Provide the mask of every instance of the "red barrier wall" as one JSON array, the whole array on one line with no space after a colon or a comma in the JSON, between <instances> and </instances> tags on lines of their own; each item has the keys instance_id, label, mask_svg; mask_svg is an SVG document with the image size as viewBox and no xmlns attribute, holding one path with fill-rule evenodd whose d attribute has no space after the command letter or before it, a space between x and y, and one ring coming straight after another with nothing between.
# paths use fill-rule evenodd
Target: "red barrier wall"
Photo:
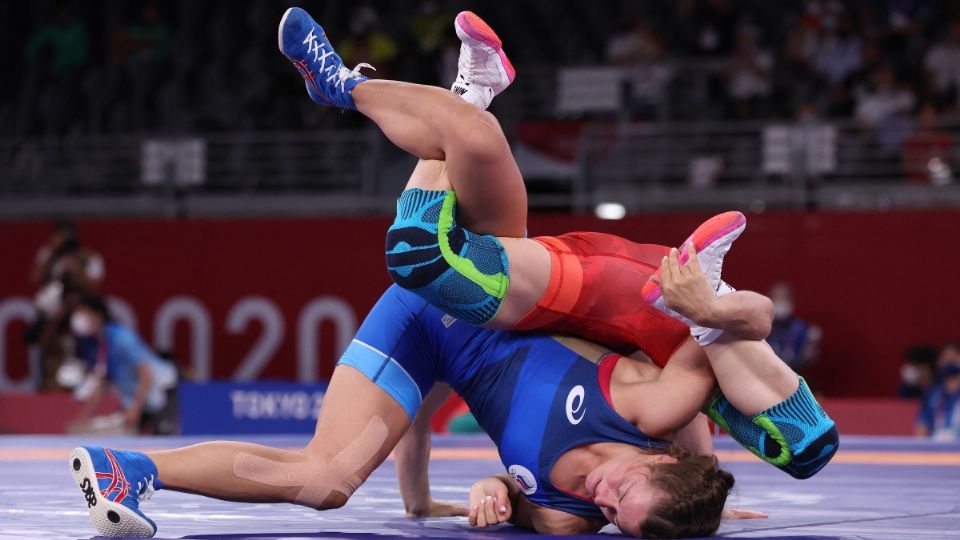
<instances>
[{"instance_id":1,"label":"red barrier wall","mask_svg":"<svg viewBox=\"0 0 960 540\"><path fill-rule=\"evenodd\" d=\"M104 255L108 269L103 291L130 304L141 334L152 342L171 336L178 354L212 377L312 378L330 374L338 350L388 283L381 246L388 218L364 219L260 220L83 221L78 224L81 240ZM937 343L960 336L958 324L960 252L952 238L960 228L960 212L894 213L773 213L748 216L748 230L735 246L725 265L725 278L738 287L764 291L773 281L786 280L795 285L797 312L824 327L823 358L810 375L818 390L830 395L891 396L897 385L900 355L908 345L920 341ZM25 325L19 310L34 294L26 276L36 251L49 235L49 223L1 223L0 236L0 385L23 379L27 372L27 354L19 339ZM641 241L673 244L683 239L706 215L638 215L615 223L565 215L532 216L529 234L556 234L573 230L601 230Z\"/></svg>"},{"instance_id":2,"label":"red barrier wall","mask_svg":"<svg viewBox=\"0 0 960 540\"><path fill-rule=\"evenodd\" d=\"M0 398L0 435L13 434L62 434L68 432L68 425L77 418L84 404L74 399L72 395L65 393L39 394L17 393L1 393ZM119 402L115 394L107 392L95 412L95 415L107 415L119 410Z\"/></svg>"}]
</instances>

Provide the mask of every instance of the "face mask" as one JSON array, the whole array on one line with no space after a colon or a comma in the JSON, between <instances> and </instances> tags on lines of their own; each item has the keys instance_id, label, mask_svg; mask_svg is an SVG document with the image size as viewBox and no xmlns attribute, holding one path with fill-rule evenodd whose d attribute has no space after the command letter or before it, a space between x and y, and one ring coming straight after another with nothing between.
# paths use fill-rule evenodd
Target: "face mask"
<instances>
[{"instance_id":1,"label":"face mask","mask_svg":"<svg viewBox=\"0 0 960 540\"><path fill-rule=\"evenodd\" d=\"M95 322L92 316L87 313L77 312L72 315L70 323L72 333L79 337L88 337L94 335L95 331Z\"/></svg>"},{"instance_id":2,"label":"face mask","mask_svg":"<svg viewBox=\"0 0 960 540\"><path fill-rule=\"evenodd\" d=\"M793 311L793 306L792 302L788 301L775 301L773 305L774 317L777 319L785 319L791 316Z\"/></svg>"},{"instance_id":3,"label":"face mask","mask_svg":"<svg viewBox=\"0 0 960 540\"><path fill-rule=\"evenodd\" d=\"M908 364L903 364L900 371L902 382L908 385L915 385L919 380L919 373L915 366Z\"/></svg>"}]
</instances>

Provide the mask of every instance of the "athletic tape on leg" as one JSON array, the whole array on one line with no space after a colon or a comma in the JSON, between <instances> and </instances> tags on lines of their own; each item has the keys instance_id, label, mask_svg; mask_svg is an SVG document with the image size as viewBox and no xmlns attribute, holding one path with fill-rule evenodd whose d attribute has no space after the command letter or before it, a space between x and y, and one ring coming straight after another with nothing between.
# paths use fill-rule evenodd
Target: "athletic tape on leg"
<instances>
[{"instance_id":1,"label":"athletic tape on leg","mask_svg":"<svg viewBox=\"0 0 960 540\"><path fill-rule=\"evenodd\" d=\"M326 463L311 459L301 462L281 462L244 452L238 453L234 460L233 472L237 477L259 483L277 487L301 487L293 502L315 508L321 506L332 492L339 492L349 498L363 482L363 478L357 472L377 455L388 436L388 426L379 416L374 416L358 437Z\"/></svg>"}]
</instances>

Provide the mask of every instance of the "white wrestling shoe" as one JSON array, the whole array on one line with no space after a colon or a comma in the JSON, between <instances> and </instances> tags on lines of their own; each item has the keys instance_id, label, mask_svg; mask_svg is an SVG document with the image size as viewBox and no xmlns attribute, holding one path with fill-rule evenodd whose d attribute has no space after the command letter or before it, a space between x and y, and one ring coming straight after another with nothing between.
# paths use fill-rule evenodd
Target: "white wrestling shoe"
<instances>
[{"instance_id":1,"label":"white wrestling shoe","mask_svg":"<svg viewBox=\"0 0 960 540\"><path fill-rule=\"evenodd\" d=\"M692 242L696 250L699 264L709 284L719 296L733 292L733 288L721 280L723 258L746 227L746 218L741 212L731 211L713 217L699 226L681 246L678 260L681 265L686 264L689 258L687 251L687 243ZM644 285L641 294L643 299L654 307L683 322L691 327L691 334L700 345L707 345L722 336L722 330L700 326L666 306L660 286L651 280ZM659 268L655 274L660 275Z\"/></svg>"},{"instance_id":2,"label":"white wrestling shoe","mask_svg":"<svg viewBox=\"0 0 960 540\"><path fill-rule=\"evenodd\" d=\"M456 16L455 23L456 32L462 43L458 65L458 75L452 86L451 91L483 110L487 109L493 98L507 88L515 80L516 72L502 48L502 42L490 26L475 14L469 11L463 11Z\"/></svg>"}]
</instances>

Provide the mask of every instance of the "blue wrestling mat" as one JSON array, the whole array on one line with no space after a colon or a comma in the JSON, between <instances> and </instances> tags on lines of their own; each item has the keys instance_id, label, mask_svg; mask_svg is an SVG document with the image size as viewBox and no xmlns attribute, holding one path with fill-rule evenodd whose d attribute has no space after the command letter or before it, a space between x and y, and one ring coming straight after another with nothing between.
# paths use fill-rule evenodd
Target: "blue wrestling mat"
<instances>
[{"instance_id":1,"label":"blue wrestling mat","mask_svg":"<svg viewBox=\"0 0 960 540\"><path fill-rule=\"evenodd\" d=\"M960 443L938 443L912 439L847 437L834 461L815 478L799 482L754 458L725 438L717 438L718 456L738 480L728 505L769 513L769 519L724 522L719 535L736 538L821 539L929 539L960 538ZM323 513L285 504L258 505L226 502L162 490L142 508L160 527L156 538L235 539L324 538L339 539L379 538L384 540L415 537L489 539L510 538L530 534L507 526L484 530L470 529L465 518L405 519L391 459L378 469L344 508ZM156 449L187 445L202 440L191 438L96 438L0 436L0 539L95 537L83 500L68 472L67 457L71 449L83 442L129 449ZM484 436L470 437L435 437L431 473L434 498L466 504L468 488L473 479L502 472L494 447ZM307 437L272 436L243 439L273 446L302 447ZM618 533L611 526L596 538Z\"/></svg>"}]
</instances>

